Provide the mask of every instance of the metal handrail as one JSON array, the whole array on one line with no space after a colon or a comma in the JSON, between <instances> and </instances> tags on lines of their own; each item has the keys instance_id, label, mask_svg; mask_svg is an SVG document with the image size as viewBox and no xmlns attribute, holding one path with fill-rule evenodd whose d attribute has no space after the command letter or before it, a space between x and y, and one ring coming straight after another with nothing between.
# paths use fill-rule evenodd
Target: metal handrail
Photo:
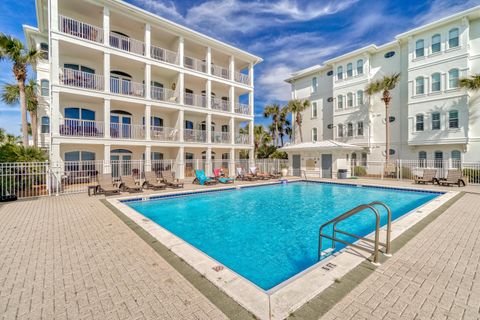
<instances>
[{"instance_id":1,"label":"metal handrail","mask_svg":"<svg viewBox=\"0 0 480 320\"><path fill-rule=\"evenodd\" d=\"M332 240L332 249L335 250L335 241L373 254L373 263L378 264L378 254L380 245L386 248L385 255L390 255L391 245L390 246L391 236L391 211L387 205L382 202L376 201L367 204L362 204L325 223L320 226L319 231L318 257L318 261L320 261L323 255L322 246L322 239L325 238ZM375 236L374 240L363 237L341 230L336 227L338 223L369 208L375 215ZM380 242L379 236L380 230L380 215L378 210L373 206L380 205L386 208L388 216L386 243ZM369 242L374 244L374 249L372 250L362 246L340 239L335 236L339 233L361 240ZM333 232L332 237L323 233L323 229L327 226L333 224Z\"/></svg>"}]
</instances>

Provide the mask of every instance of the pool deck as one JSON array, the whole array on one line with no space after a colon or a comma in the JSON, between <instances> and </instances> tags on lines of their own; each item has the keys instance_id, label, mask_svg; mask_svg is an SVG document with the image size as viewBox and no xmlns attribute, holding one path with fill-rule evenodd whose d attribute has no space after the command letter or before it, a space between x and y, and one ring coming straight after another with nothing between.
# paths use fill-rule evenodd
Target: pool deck
<instances>
[{"instance_id":1,"label":"pool deck","mask_svg":"<svg viewBox=\"0 0 480 320\"><path fill-rule=\"evenodd\" d=\"M85 193L14 202L0 205L0 319L201 319L252 318L247 312L241 312L226 299L216 296L200 285L191 283L184 274L177 271L176 263L162 256L103 203L104 196L88 197ZM432 222L323 316L327 319L395 319L422 318L479 319L480 309L480 187L450 188L432 186L428 189L464 191L469 192ZM346 180L348 182L404 187L414 187L408 182L368 180ZM313 304L311 310L300 318L319 319ZM206 188L187 184L185 189Z\"/></svg>"}]
</instances>

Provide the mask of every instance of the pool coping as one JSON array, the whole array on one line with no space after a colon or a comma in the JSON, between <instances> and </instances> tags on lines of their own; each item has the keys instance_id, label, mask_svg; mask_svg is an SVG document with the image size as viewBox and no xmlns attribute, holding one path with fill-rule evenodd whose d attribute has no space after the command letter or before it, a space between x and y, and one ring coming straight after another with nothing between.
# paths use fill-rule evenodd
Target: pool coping
<instances>
[{"instance_id":1,"label":"pool coping","mask_svg":"<svg viewBox=\"0 0 480 320\"><path fill-rule=\"evenodd\" d=\"M279 181L250 185L232 186L195 190L176 190L158 195L154 194L143 196L137 195L106 200L125 215L198 272L243 307L260 319L283 319L329 287L338 279L342 277L362 263L370 254L347 247L267 291L262 289L180 238L144 216L128 206L125 201L143 200L182 196L279 184ZM418 191L439 194L439 196L407 213L392 223L392 241L459 193L455 191L442 192L437 190L376 186L372 186L377 188L407 191ZM316 180L291 180L290 182L306 182L373 187L369 185L350 183L339 183Z\"/></svg>"}]
</instances>

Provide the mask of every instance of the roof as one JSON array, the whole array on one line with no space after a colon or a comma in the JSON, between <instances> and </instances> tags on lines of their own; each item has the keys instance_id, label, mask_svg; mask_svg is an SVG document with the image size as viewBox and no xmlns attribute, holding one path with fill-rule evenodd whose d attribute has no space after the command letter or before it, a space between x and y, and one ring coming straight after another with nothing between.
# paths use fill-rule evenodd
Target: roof
<instances>
[{"instance_id":1,"label":"roof","mask_svg":"<svg viewBox=\"0 0 480 320\"><path fill-rule=\"evenodd\" d=\"M324 141L310 142L305 142L297 144L293 144L285 146L280 149L283 151L321 151L350 150L350 151L357 150L363 150L363 148L359 146L340 142L332 140L322 140Z\"/></svg>"}]
</instances>

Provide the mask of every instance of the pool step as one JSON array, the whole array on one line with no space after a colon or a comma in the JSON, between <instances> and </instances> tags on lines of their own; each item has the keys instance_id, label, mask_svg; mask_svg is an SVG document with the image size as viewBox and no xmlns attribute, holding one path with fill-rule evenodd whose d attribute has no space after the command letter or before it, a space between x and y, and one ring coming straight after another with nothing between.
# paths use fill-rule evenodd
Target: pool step
<instances>
[{"instance_id":1,"label":"pool step","mask_svg":"<svg viewBox=\"0 0 480 320\"><path fill-rule=\"evenodd\" d=\"M327 249L326 249L320 252L320 259L321 259L332 254L334 251L334 249L333 248L329 248Z\"/></svg>"}]
</instances>

